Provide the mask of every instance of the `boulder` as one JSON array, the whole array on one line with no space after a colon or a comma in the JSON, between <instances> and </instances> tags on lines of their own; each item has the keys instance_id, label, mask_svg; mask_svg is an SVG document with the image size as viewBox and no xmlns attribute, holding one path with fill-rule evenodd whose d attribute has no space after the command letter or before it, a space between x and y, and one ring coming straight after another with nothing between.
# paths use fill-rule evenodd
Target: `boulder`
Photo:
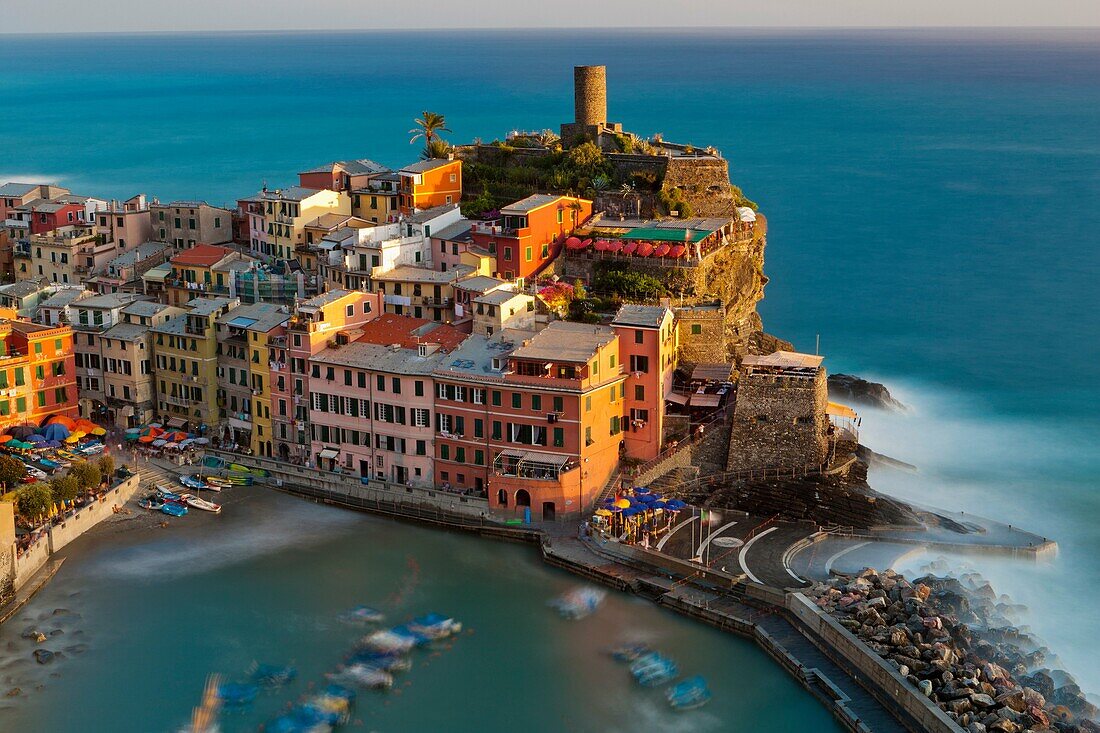
<instances>
[{"instance_id":1,"label":"boulder","mask_svg":"<svg viewBox=\"0 0 1100 733\"><path fill-rule=\"evenodd\" d=\"M894 398L884 385L866 380L854 375L838 373L827 376L829 395L839 400L880 409L900 411L906 409L904 405Z\"/></svg>"},{"instance_id":2,"label":"boulder","mask_svg":"<svg viewBox=\"0 0 1100 733\"><path fill-rule=\"evenodd\" d=\"M36 649L33 653L36 662L40 664L47 664L53 661L55 657L54 653L45 649Z\"/></svg>"},{"instance_id":3,"label":"boulder","mask_svg":"<svg viewBox=\"0 0 1100 733\"><path fill-rule=\"evenodd\" d=\"M926 697L930 697L933 691L933 687L931 681L927 680L921 680L918 684L918 688Z\"/></svg>"},{"instance_id":4,"label":"boulder","mask_svg":"<svg viewBox=\"0 0 1100 733\"><path fill-rule=\"evenodd\" d=\"M975 693L970 696L970 700L975 707L982 708L992 708L996 706L995 700L987 694L981 693Z\"/></svg>"},{"instance_id":5,"label":"boulder","mask_svg":"<svg viewBox=\"0 0 1100 733\"><path fill-rule=\"evenodd\" d=\"M1024 712L1027 707L1024 695L1022 690L1014 690L1001 694L996 698L996 702L1004 706L1008 707L1017 712Z\"/></svg>"}]
</instances>

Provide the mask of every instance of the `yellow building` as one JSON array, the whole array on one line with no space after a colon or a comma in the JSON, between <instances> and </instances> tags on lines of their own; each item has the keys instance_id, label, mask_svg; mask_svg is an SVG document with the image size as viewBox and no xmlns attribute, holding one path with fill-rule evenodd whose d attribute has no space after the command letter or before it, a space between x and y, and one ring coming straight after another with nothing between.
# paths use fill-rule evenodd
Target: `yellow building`
<instances>
[{"instance_id":1,"label":"yellow building","mask_svg":"<svg viewBox=\"0 0 1100 733\"><path fill-rule=\"evenodd\" d=\"M218 419L217 388L217 344L215 322L220 315L239 304L239 300L227 298L196 298L185 305L186 312L152 328L156 395L156 411L167 427L197 429L214 425Z\"/></svg>"},{"instance_id":2,"label":"yellow building","mask_svg":"<svg viewBox=\"0 0 1100 733\"><path fill-rule=\"evenodd\" d=\"M279 259L290 259L296 257L295 252L306 245L305 226L326 214L351 214L351 200L347 193L328 190L316 190L296 186L281 190L264 190L254 199L262 204L264 213L265 240L261 247L264 253Z\"/></svg>"}]
</instances>

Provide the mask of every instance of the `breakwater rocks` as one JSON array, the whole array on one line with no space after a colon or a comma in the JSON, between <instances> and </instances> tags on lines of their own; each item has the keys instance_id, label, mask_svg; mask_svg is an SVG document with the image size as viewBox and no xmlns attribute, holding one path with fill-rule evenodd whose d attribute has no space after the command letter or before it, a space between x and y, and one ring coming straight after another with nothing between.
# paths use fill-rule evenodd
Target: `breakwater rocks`
<instances>
[{"instance_id":1,"label":"breakwater rocks","mask_svg":"<svg viewBox=\"0 0 1100 733\"><path fill-rule=\"evenodd\" d=\"M870 567L853 576L841 575L803 591L806 595L900 671L902 675L970 733L1016 733L1050 731L1091 733L1100 732L1100 725L1092 721L1100 711L1090 703L1068 674L1043 668L1049 652L1007 621L1013 610L1004 598L999 599L987 583L928 575L911 581L890 570L880 573Z\"/></svg>"},{"instance_id":2,"label":"breakwater rocks","mask_svg":"<svg viewBox=\"0 0 1100 733\"><path fill-rule=\"evenodd\" d=\"M853 375L839 373L828 375L828 382L829 395L835 399L860 405L889 410L902 411L907 409L905 405L893 397L885 386L879 383L872 382Z\"/></svg>"}]
</instances>

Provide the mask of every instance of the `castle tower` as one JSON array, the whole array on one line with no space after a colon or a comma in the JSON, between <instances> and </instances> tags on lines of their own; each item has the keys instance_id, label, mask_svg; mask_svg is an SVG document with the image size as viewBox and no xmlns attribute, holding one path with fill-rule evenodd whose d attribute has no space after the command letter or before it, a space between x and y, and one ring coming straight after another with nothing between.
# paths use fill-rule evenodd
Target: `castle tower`
<instances>
[{"instance_id":1,"label":"castle tower","mask_svg":"<svg viewBox=\"0 0 1100 733\"><path fill-rule=\"evenodd\" d=\"M575 116L574 123L579 127L603 126L607 123L606 66L575 66L574 71L574 86Z\"/></svg>"}]
</instances>

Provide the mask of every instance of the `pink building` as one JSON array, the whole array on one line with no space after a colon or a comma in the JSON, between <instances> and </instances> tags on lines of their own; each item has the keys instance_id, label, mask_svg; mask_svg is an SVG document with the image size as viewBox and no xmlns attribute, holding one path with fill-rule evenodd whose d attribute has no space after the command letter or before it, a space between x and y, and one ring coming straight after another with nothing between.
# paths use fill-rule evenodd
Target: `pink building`
<instances>
[{"instance_id":1,"label":"pink building","mask_svg":"<svg viewBox=\"0 0 1100 733\"><path fill-rule=\"evenodd\" d=\"M432 375L466 336L449 326L422 319L386 314L364 326L359 341L326 349L311 359L309 383L310 410L309 415L314 462L322 469L345 471L354 475L419 486L434 485L433 417L434 385Z\"/></svg>"},{"instance_id":2,"label":"pink building","mask_svg":"<svg viewBox=\"0 0 1100 733\"><path fill-rule=\"evenodd\" d=\"M309 413L310 398L309 387L310 360L316 354L326 349L330 342L351 342L360 335L362 326L383 312L382 295L360 291L332 290L299 303L284 335L270 342L271 365L272 425L276 457L300 465L315 465L311 447Z\"/></svg>"},{"instance_id":3,"label":"pink building","mask_svg":"<svg viewBox=\"0 0 1100 733\"><path fill-rule=\"evenodd\" d=\"M624 386L622 425L625 455L631 458L649 460L656 457L662 448L665 413L665 393L671 389L678 347L678 334L671 309L665 305L655 306L626 304L620 308L611 324L619 338L619 358L628 378Z\"/></svg>"},{"instance_id":4,"label":"pink building","mask_svg":"<svg viewBox=\"0 0 1100 733\"><path fill-rule=\"evenodd\" d=\"M105 241L115 243L119 249L130 249L153 240L153 227L149 208L144 194L139 194L123 202L111 201L106 208L97 212L95 223L97 234L105 237Z\"/></svg>"}]
</instances>

